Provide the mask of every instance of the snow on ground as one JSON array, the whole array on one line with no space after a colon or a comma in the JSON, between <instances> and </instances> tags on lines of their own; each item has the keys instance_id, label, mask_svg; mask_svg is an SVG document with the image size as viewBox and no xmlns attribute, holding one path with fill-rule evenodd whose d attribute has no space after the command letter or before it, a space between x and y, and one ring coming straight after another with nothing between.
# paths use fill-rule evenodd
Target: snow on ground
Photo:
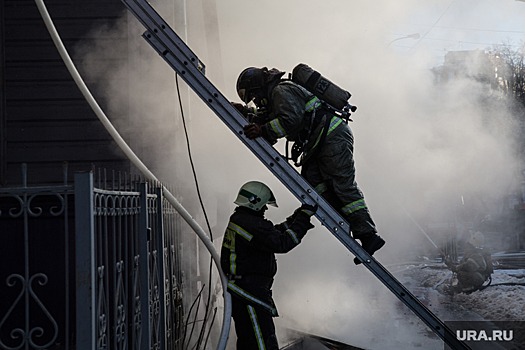
<instances>
[{"instance_id":1,"label":"snow on ground","mask_svg":"<svg viewBox=\"0 0 525 350\"><path fill-rule=\"evenodd\" d=\"M443 294L443 287L451 281L452 273L440 264L418 265L408 266L402 271L395 273L402 283L425 303L430 303L429 308L437 313L451 317L445 320L458 320L478 318L495 321L525 321L525 269L511 270L495 270L492 283L488 288L468 294L457 294L453 296Z\"/></svg>"},{"instance_id":2,"label":"snow on ground","mask_svg":"<svg viewBox=\"0 0 525 350\"><path fill-rule=\"evenodd\" d=\"M443 340L424 324L411 310L388 291L380 287L371 289L353 285L349 290L342 278L339 284L333 283L319 295L310 292L307 281L304 289L296 290L289 301L300 300L295 307L281 303L286 310L281 317L275 319L282 346L287 344L286 328L329 338L368 350L444 350ZM450 281L453 274L443 263L429 260L425 260L409 264L384 266L441 321L525 321L525 269L498 269L494 272L492 285L481 291L477 291L470 294L458 294L453 296L443 293L443 289ZM301 319L293 319L285 316L302 314ZM518 338L521 343L525 345L525 333ZM306 298L308 303L306 308L301 298ZM312 283L319 285L319 281L315 279ZM315 320L313 325L307 320Z\"/></svg>"},{"instance_id":3,"label":"snow on ground","mask_svg":"<svg viewBox=\"0 0 525 350\"><path fill-rule=\"evenodd\" d=\"M452 273L440 263L427 263L429 264L411 265L397 268L395 275L411 292L437 316L443 321L525 321L525 269L501 270L496 270L492 276L492 284L484 290L474 292L470 294L457 294L453 296L444 293L443 288L451 282ZM516 340L525 345L525 334L520 334ZM428 334L429 339L434 338L432 334ZM419 330L419 335L427 332Z\"/></svg>"},{"instance_id":4,"label":"snow on ground","mask_svg":"<svg viewBox=\"0 0 525 350\"><path fill-rule=\"evenodd\" d=\"M501 283L520 283L525 284L525 274L522 269L517 275L515 271L503 270L496 270L494 276L493 285L482 291L468 295L462 294L456 296L454 301L459 304L466 306L473 311L477 313L485 319L494 320L525 320L525 285L517 286L505 285L497 286Z\"/></svg>"}]
</instances>

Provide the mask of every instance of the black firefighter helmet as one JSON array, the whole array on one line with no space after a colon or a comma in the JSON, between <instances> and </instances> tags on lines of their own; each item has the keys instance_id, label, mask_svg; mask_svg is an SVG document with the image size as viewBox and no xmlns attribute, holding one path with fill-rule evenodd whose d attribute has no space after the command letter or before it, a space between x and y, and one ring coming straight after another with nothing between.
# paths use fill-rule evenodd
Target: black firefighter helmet
<instances>
[{"instance_id":1,"label":"black firefighter helmet","mask_svg":"<svg viewBox=\"0 0 525 350\"><path fill-rule=\"evenodd\" d=\"M256 105L259 106L264 103L267 98L268 89L268 85L278 81L285 73L273 68L269 70L266 66L261 68L253 67L248 67L241 72L237 80L237 84L236 86L237 92L241 100L246 104L253 100Z\"/></svg>"}]
</instances>

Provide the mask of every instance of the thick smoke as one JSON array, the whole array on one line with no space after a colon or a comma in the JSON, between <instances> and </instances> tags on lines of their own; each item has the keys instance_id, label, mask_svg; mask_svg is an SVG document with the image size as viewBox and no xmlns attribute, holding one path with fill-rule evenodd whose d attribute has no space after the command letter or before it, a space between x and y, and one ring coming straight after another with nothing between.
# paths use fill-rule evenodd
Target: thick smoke
<instances>
[{"instance_id":1,"label":"thick smoke","mask_svg":"<svg viewBox=\"0 0 525 350\"><path fill-rule=\"evenodd\" d=\"M217 15L220 44L205 41L216 22L208 23L202 15L206 2L187 2L188 18L187 37L192 48L208 68L207 75L229 99L236 100L235 81L240 71L248 66L275 67L288 72L300 61L308 64L353 94L351 102L359 107L351 124L354 133L357 179L379 230L388 243L376 256L380 262L390 263L438 253L432 246L442 244L443 237L426 231L429 222L454 225L465 208L481 208L489 215L514 184L517 161L513 158L512 118L503 104L482 85L467 79L437 86L430 68L442 63L443 52L430 47L438 24L450 28L450 22L438 23L441 14L444 21L475 23L476 13L457 11L457 6L473 2L411 1L265 1L256 3L238 0L217 0ZM316 229L309 233L299 247L288 254L279 257L279 270L274 289L275 297L281 316L279 323L369 348L381 348L380 336L397 332L414 317L363 267L354 267L351 255L316 221ZM111 116L143 158L164 181L175 186L182 201L197 218L202 219L189 166L173 72L140 36L143 28L125 13L123 24L98 30L106 37L118 37L122 31L131 33L130 42L134 48L125 63L111 64L124 51L98 42L78 50L86 64L83 69L91 81L104 80L105 86L97 85L97 92L106 103ZM200 186L216 237L221 238L238 189L246 181L256 179L267 183L275 192L280 209L269 209L269 219L281 221L300 204L255 158L202 102L179 81L193 155ZM166 1L155 5L166 20L183 33L186 28L178 22L180 6ZM454 46L461 38L456 33L448 35L451 49L466 49ZM396 334L394 339L416 339L417 334ZM418 31L422 39L399 38ZM481 6L494 5L492 1L483 1ZM121 110L127 104L131 110Z\"/></svg>"}]
</instances>

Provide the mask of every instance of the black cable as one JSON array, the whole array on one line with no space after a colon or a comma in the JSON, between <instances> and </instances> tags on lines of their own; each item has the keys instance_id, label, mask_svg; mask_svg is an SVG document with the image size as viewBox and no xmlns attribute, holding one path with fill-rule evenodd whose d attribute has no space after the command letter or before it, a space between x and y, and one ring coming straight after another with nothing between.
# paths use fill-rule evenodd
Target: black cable
<instances>
[{"instance_id":1,"label":"black cable","mask_svg":"<svg viewBox=\"0 0 525 350\"><path fill-rule=\"evenodd\" d=\"M181 117L185 136L189 159L191 167L199 202L201 206L210 236L210 239L213 243L213 235L206 210L203 202L198 181L193 161L187 128L184 113L178 80L178 73L175 76L176 87L179 104L181 113ZM210 260L209 267L208 296L205 310L205 314L203 324L198 340L197 345L200 345L204 336L205 332L204 332L210 310L209 311L209 306L211 295L211 286L213 261L211 257Z\"/></svg>"},{"instance_id":2,"label":"black cable","mask_svg":"<svg viewBox=\"0 0 525 350\"><path fill-rule=\"evenodd\" d=\"M199 307L199 305L198 301L200 301L202 292L204 288L204 285L203 285L197 296L190 307L190 308L187 315L185 324L184 329L184 333L182 341L183 346L183 350L184 349L188 348L184 346L187 333L187 331L189 323L189 318L191 314L193 308L197 303L197 308L196 315L197 315ZM188 346L191 340L191 336L196 322L194 320L190 334L188 342Z\"/></svg>"},{"instance_id":3,"label":"black cable","mask_svg":"<svg viewBox=\"0 0 525 350\"><path fill-rule=\"evenodd\" d=\"M205 340L204 344L204 348L205 348L207 344L211 333L212 327L216 318L217 311L217 307L215 307L214 310L212 319L210 325L209 330L208 328L208 333Z\"/></svg>"}]
</instances>

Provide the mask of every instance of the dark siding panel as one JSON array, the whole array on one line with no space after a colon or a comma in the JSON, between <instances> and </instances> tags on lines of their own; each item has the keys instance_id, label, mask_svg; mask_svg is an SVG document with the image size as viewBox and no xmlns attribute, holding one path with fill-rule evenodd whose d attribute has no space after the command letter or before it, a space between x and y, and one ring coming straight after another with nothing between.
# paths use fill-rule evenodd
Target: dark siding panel
<instances>
[{"instance_id":1,"label":"dark siding panel","mask_svg":"<svg viewBox=\"0 0 525 350\"><path fill-rule=\"evenodd\" d=\"M71 76L68 71L64 69L64 63L57 58L56 60L49 60L43 57L41 52L39 50L39 53L41 60L37 60L38 65L33 62L24 62L18 61L14 63L12 62L8 63L9 68L6 73L6 80L12 82L50 81L71 81ZM32 48L25 53L18 52L15 56L11 50L10 54L15 57L22 57L35 58L35 49ZM55 49L54 54L57 55Z\"/></svg>"},{"instance_id":2,"label":"dark siding panel","mask_svg":"<svg viewBox=\"0 0 525 350\"><path fill-rule=\"evenodd\" d=\"M66 68L62 60L58 56L58 54L55 49L52 53L57 56L54 58L47 58L39 51L38 61L23 61L9 62L6 77L6 81L17 82L48 81L50 82L57 81L72 81L71 75ZM117 67L122 65L124 61L118 60L111 60L101 57L96 59L105 65ZM17 55L35 59L34 48L23 47ZM82 75L81 69L84 63L81 59L72 57L73 61ZM92 81L83 77L88 87Z\"/></svg>"},{"instance_id":3,"label":"dark siding panel","mask_svg":"<svg viewBox=\"0 0 525 350\"><path fill-rule=\"evenodd\" d=\"M59 34L66 44L73 39L78 39L99 37L104 38L103 32L91 30L91 29L106 26L116 19L53 19L55 25ZM8 28L6 37L8 43L12 41L14 42L25 41L29 42L41 40L50 40L50 36L42 20L42 19L21 19L14 21L5 21ZM126 38L118 37L110 37L116 40Z\"/></svg>"},{"instance_id":4,"label":"dark siding panel","mask_svg":"<svg viewBox=\"0 0 525 350\"><path fill-rule=\"evenodd\" d=\"M120 15L125 12L124 7L120 0L63 0L59 1L55 0L46 0L45 3L51 16L58 19L63 18L108 18ZM33 0L5 0L6 15L10 19L21 19L28 18L41 20L40 16Z\"/></svg>"},{"instance_id":5,"label":"dark siding panel","mask_svg":"<svg viewBox=\"0 0 525 350\"><path fill-rule=\"evenodd\" d=\"M71 162L80 161L84 162L97 161L115 161L123 156L117 147L110 145L106 142L88 141L80 143L76 142L64 142L58 143L27 142L22 144L16 143L10 143L8 149L8 163L18 163L20 159L25 159L26 162L42 162L43 160L51 162L59 162L66 161Z\"/></svg>"},{"instance_id":6,"label":"dark siding panel","mask_svg":"<svg viewBox=\"0 0 525 350\"><path fill-rule=\"evenodd\" d=\"M68 162L70 171L78 170L87 171L94 164L98 167L110 166L113 170L130 172L130 163L112 140L87 103L67 70L55 47L33 0L4 0L5 50L5 97L6 145L7 155L1 161L5 170L3 182L12 184L19 180L21 163L27 163L31 182L37 184L41 182L48 184L62 181L61 163ZM127 56L125 49L127 37L119 37L97 29L101 27L111 27L126 11L120 0L45 0L46 5L55 25L75 63L82 68L83 51L78 50L79 44L84 47L93 44L94 40L107 40L114 46L124 43L123 60ZM107 101L98 98L98 102L104 110ZM110 62L117 67L120 61ZM121 86L128 86L127 82L123 81ZM127 107L122 105L123 114Z\"/></svg>"},{"instance_id":7,"label":"dark siding panel","mask_svg":"<svg viewBox=\"0 0 525 350\"><path fill-rule=\"evenodd\" d=\"M31 121L35 120L40 121L44 119L59 120L71 120L74 115L76 121L89 120L94 120L94 114L86 103L84 99L71 100L59 99L40 101L38 103L28 103L25 101L12 101L9 106L7 113L10 117L9 119L11 122L26 121Z\"/></svg>"},{"instance_id":8,"label":"dark siding panel","mask_svg":"<svg viewBox=\"0 0 525 350\"><path fill-rule=\"evenodd\" d=\"M22 100L30 103L53 99L69 100L74 99L83 99L81 92L78 89L73 81L55 82L50 81L38 82L8 82L8 88L6 92L6 95L8 102Z\"/></svg>"},{"instance_id":9,"label":"dark siding panel","mask_svg":"<svg viewBox=\"0 0 525 350\"><path fill-rule=\"evenodd\" d=\"M6 164L5 160L7 153L7 146L6 137L7 133L6 126L7 122L5 92L6 88L5 73L6 75L5 52L5 3L0 1L0 186L2 186L5 181L7 164Z\"/></svg>"},{"instance_id":10,"label":"dark siding panel","mask_svg":"<svg viewBox=\"0 0 525 350\"><path fill-rule=\"evenodd\" d=\"M17 123L13 123L8 126L10 131L7 137L8 142L61 142L74 142L107 141L111 140L109 135L97 120L92 120L76 122L67 120L69 121L48 121L40 122L36 121Z\"/></svg>"},{"instance_id":11,"label":"dark siding panel","mask_svg":"<svg viewBox=\"0 0 525 350\"><path fill-rule=\"evenodd\" d=\"M27 173L27 185L41 185L63 183L66 177L69 184L74 183L74 173L91 171L93 168L97 169L117 169L123 174L130 174L130 167L123 167L122 162L118 160L113 162L112 160L104 161L100 160L93 162L54 162L47 161L42 163L34 162L28 164ZM10 163L8 171L9 175L6 180L6 187L16 187L22 185L21 164L15 163ZM63 171L64 164L67 164L67 170Z\"/></svg>"}]
</instances>

